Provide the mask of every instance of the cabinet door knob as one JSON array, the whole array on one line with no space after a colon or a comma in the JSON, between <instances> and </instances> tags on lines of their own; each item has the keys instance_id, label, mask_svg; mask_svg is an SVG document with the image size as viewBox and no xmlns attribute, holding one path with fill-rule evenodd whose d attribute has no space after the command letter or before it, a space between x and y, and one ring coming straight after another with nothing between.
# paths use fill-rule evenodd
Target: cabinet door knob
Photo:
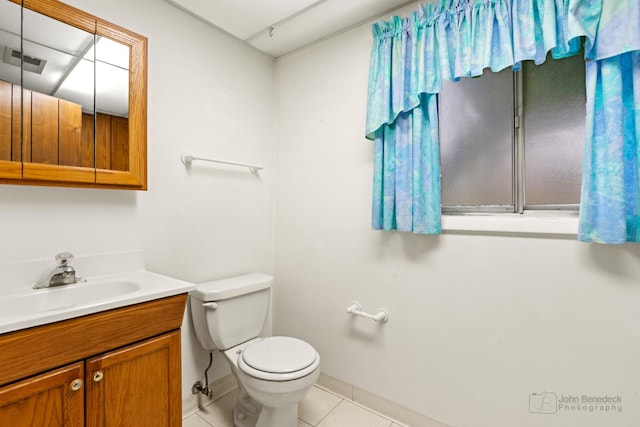
<instances>
[{"instance_id":1,"label":"cabinet door knob","mask_svg":"<svg viewBox=\"0 0 640 427\"><path fill-rule=\"evenodd\" d=\"M104 375L102 371L98 371L93 374L93 381L95 382L99 382L103 379Z\"/></svg>"},{"instance_id":2,"label":"cabinet door knob","mask_svg":"<svg viewBox=\"0 0 640 427\"><path fill-rule=\"evenodd\" d=\"M76 379L70 383L70 389L73 391L78 391L81 387L82 389L83 381L80 379Z\"/></svg>"}]
</instances>

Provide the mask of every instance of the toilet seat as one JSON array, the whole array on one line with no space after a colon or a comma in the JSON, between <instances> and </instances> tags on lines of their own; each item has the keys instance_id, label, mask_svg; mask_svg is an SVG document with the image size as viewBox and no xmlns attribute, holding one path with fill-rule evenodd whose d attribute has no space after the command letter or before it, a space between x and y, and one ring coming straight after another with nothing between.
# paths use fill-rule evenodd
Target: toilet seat
<instances>
[{"instance_id":1,"label":"toilet seat","mask_svg":"<svg viewBox=\"0 0 640 427\"><path fill-rule=\"evenodd\" d=\"M315 349L304 341L290 337L275 336L267 338L247 345L238 358L238 366L241 371L255 378L271 381L286 381L301 378L313 372L319 365L319 358Z\"/></svg>"}]
</instances>

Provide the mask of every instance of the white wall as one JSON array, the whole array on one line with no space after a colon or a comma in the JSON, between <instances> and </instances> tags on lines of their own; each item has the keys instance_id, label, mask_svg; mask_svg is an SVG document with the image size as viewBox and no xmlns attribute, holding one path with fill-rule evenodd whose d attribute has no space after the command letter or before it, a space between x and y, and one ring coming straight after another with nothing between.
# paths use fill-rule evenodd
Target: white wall
<instances>
[{"instance_id":1,"label":"white wall","mask_svg":"<svg viewBox=\"0 0 640 427\"><path fill-rule=\"evenodd\" d=\"M216 31L160 0L68 0L71 4L149 37L149 192L141 192L0 186L0 255L4 263L52 257L60 249L82 255L144 249L148 269L194 282L251 271L272 272L274 199L276 203L275 332L303 337L319 349L326 373L439 420L456 426L636 426L640 417L637 386L640 382L639 291L640 250L635 246L603 247L561 239L451 233L436 237L374 232L369 227L372 158L372 145L363 139L370 37L368 24L276 63L277 86L274 90L274 63L243 44ZM528 394L545 390L563 394L621 394L624 407L622 414L580 414L536 416L528 413ZM187 149L200 154L265 164L260 180L244 172L201 165L186 170L178 158ZM185 318L183 338L183 391L185 398L207 362ZM384 305L391 313L391 321L379 329L368 321L352 321L343 311L355 299L371 310ZM219 356L211 380L228 372ZM273 148L277 126L278 173L276 177Z\"/></svg>"},{"instance_id":2,"label":"white wall","mask_svg":"<svg viewBox=\"0 0 640 427\"><path fill-rule=\"evenodd\" d=\"M69 4L148 37L149 41L148 145L148 192L0 186L0 233L3 243L0 247L2 263L44 258L52 259L56 252L67 250L82 255L141 249L146 253L146 269L194 282L254 271L272 273L273 255L272 243L275 118L274 63L246 44L221 33L164 1L156 0L125 1L66 0ZM183 325L183 397L190 395L191 385L200 378L208 360L193 334L187 311ZM185 150L203 156L264 164L265 168L258 179L245 170L196 163L188 171L179 159ZM216 357L216 366L210 376L211 380L228 373L225 361Z\"/></svg>"},{"instance_id":3,"label":"white wall","mask_svg":"<svg viewBox=\"0 0 640 427\"><path fill-rule=\"evenodd\" d=\"M364 25L337 37L276 62L278 118L275 260L276 283L274 333L301 337L314 345L322 356L322 372L451 425L462 427L526 426L637 426L640 421L640 309L640 250L637 245L609 247L578 243L573 239L546 236L449 232L437 237L374 231L370 229L372 165L372 144L364 139L367 79L371 42L370 25ZM529 394L545 391L563 395L621 395L623 400L623 413L561 413L549 415L529 414ZM355 299L371 312L382 306L390 311L390 322L379 327L365 319L351 319L344 311Z\"/></svg>"},{"instance_id":4,"label":"white wall","mask_svg":"<svg viewBox=\"0 0 640 427\"><path fill-rule=\"evenodd\" d=\"M273 266L274 157L275 119L274 63L250 47L217 31L164 2L154 1L152 16L159 21L151 28L141 30L150 38L149 140L153 147L150 151L149 191L141 196L141 226L148 269L196 283L208 280L257 271L271 274ZM208 362L208 355L201 347L193 332L188 305L183 324L183 397L190 395L191 385L200 378ZM196 162L188 170L179 160L183 152L228 160L262 164L265 168L257 178L247 170ZM209 374L210 381L229 373L227 363L219 353L215 353L214 368ZM160 5L167 10L166 21L157 18Z\"/></svg>"}]
</instances>

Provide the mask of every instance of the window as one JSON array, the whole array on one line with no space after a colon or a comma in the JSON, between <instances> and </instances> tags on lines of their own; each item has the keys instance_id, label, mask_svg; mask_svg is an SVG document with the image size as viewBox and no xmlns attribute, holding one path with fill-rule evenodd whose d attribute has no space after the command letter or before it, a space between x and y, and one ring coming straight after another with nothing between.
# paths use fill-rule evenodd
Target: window
<instances>
[{"instance_id":1,"label":"window","mask_svg":"<svg viewBox=\"0 0 640 427\"><path fill-rule=\"evenodd\" d=\"M524 62L521 71L515 73L509 68L495 74L487 70L481 77L464 79L459 82L445 82L439 97L439 120L442 178L442 204L444 213L481 212L521 213L527 210L577 210L580 196L586 100L584 60L581 54L560 60L549 59L543 64L537 66L530 61Z\"/></svg>"}]
</instances>

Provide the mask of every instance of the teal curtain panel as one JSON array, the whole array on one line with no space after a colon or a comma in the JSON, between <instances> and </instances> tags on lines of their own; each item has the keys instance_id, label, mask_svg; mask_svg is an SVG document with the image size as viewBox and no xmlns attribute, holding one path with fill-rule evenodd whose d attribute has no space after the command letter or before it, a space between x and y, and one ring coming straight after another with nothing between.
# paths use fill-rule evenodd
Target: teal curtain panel
<instances>
[{"instance_id":1,"label":"teal curtain panel","mask_svg":"<svg viewBox=\"0 0 640 427\"><path fill-rule=\"evenodd\" d=\"M624 1L604 1L592 60L586 63L587 100L584 168L581 192L579 241L615 244L640 241L640 183L639 179L640 105L640 2L636 0Z\"/></svg>"}]
</instances>

